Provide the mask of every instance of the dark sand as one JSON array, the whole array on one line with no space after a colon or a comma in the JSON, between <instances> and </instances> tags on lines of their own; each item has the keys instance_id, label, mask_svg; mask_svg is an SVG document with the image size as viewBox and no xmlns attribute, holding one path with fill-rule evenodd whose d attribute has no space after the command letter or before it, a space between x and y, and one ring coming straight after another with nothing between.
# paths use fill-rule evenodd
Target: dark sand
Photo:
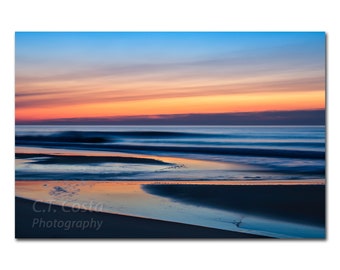
<instances>
[{"instance_id":1,"label":"dark sand","mask_svg":"<svg viewBox=\"0 0 340 270\"><path fill-rule=\"evenodd\" d=\"M69 155L57 155L47 154L25 153L16 153L16 158L19 159L42 158L45 159L38 159L33 162L39 164L87 164L106 163L110 162L111 163L126 163L139 164L160 165L174 165L171 163L167 163L160 160L153 159L149 158L133 157L115 156L91 156Z\"/></svg>"},{"instance_id":2,"label":"dark sand","mask_svg":"<svg viewBox=\"0 0 340 270\"><path fill-rule=\"evenodd\" d=\"M148 184L143 186L144 190L154 195L163 196L178 201L201 206L206 206L224 210L237 211L245 214L249 214L312 225L325 227L325 185L206 185L184 184L177 185L175 184Z\"/></svg>"},{"instance_id":3,"label":"dark sand","mask_svg":"<svg viewBox=\"0 0 340 270\"><path fill-rule=\"evenodd\" d=\"M18 238L134 238L132 239L141 238L202 238L265 238L265 237L248 234L196 226L170 222L105 213L81 210L42 203L20 198L16 198L15 209L15 237ZM93 224L96 222L102 222L100 229L94 227L84 229L75 227L65 230L66 226L61 226L64 224L78 221L82 222L86 221ZM47 221L54 222L55 226L47 229ZM33 225L34 220L39 220L39 224Z\"/></svg>"}]
</instances>

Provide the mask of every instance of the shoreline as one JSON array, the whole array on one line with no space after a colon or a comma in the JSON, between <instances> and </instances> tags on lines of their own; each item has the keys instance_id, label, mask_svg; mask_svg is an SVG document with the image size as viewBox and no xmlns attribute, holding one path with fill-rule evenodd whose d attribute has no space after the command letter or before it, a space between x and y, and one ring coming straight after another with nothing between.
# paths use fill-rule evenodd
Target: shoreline
<instances>
[{"instance_id":1,"label":"shoreline","mask_svg":"<svg viewBox=\"0 0 340 270\"><path fill-rule=\"evenodd\" d=\"M155 239L159 238L170 239L222 239L227 238L234 239L245 238L243 239L256 238L263 239L267 237L244 233L216 229L200 226L143 218L85 210L69 207L56 205L15 197L15 238L117 238L144 239Z\"/></svg>"}]
</instances>

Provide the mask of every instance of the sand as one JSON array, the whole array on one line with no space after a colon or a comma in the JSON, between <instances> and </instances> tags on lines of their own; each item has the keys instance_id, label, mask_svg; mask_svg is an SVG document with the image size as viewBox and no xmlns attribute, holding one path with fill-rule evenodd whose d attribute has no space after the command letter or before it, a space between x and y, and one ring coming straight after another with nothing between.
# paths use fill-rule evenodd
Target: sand
<instances>
[{"instance_id":1,"label":"sand","mask_svg":"<svg viewBox=\"0 0 340 270\"><path fill-rule=\"evenodd\" d=\"M173 184L148 184L143 186L143 189L151 194L169 198L173 200L200 206L206 206L224 210L229 210L247 214L288 221L304 224L325 227L325 185L229 185L206 185L184 184L179 185Z\"/></svg>"},{"instance_id":2,"label":"sand","mask_svg":"<svg viewBox=\"0 0 340 270\"><path fill-rule=\"evenodd\" d=\"M159 160L148 158L135 157L115 156L92 156L70 155L57 155L47 154L25 153L16 153L16 159L44 158L33 161L37 164L69 164L73 165L78 164L86 164L111 163L143 164L152 165L174 165L170 163L163 162Z\"/></svg>"},{"instance_id":3,"label":"sand","mask_svg":"<svg viewBox=\"0 0 340 270\"><path fill-rule=\"evenodd\" d=\"M33 201L16 197L15 212L15 237L18 238L126 238L139 239L162 238L181 239L204 238L208 239L219 238L266 238L261 236L222 230L170 222L113 214L81 210L38 202Z\"/></svg>"}]
</instances>

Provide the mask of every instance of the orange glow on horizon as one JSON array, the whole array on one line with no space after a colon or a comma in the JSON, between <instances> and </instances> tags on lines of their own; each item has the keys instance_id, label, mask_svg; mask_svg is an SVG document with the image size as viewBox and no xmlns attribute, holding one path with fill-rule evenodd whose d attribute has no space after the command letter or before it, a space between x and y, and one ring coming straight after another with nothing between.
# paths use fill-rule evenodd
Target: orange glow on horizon
<instances>
[{"instance_id":1,"label":"orange glow on horizon","mask_svg":"<svg viewBox=\"0 0 340 270\"><path fill-rule=\"evenodd\" d=\"M309 92L305 91L288 92L290 93L276 92L250 93L222 95L161 98L123 101L114 101L68 105L52 105L49 107L20 107L16 108L16 121L22 121L43 120L69 118L87 118L112 117L158 115L174 114L213 113L252 112L270 111L277 110L285 111L294 110L300 110L325 108L325 92L323 90Z\"/></svg>"}]
</instances>

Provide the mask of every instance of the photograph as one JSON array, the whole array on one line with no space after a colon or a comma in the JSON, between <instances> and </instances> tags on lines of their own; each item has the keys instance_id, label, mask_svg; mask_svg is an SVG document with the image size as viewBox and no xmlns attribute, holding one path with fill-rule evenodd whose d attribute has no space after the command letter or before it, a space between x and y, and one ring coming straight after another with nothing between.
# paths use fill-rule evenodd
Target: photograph
<instances>
[{"instance_id":1,"label":"photograph","mask_svg":"<svg viewBox=\"0 0 340 270\"><path fill-rule=\"evenodd\" d=\"M245 239L252 240L287 239L326 239L326 32L71 32L24 32L15 32L15 238L99 238L140 239Z\"/></svg>"}]
</instances>

